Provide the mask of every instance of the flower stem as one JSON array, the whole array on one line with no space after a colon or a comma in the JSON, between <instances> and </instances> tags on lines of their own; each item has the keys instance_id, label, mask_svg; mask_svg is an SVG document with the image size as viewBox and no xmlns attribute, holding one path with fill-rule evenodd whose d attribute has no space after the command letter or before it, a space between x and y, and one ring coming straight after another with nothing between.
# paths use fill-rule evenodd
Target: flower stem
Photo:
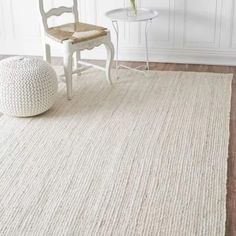
<instances>
[{"instance_id":1,"label":"flower stem","mask_svg":"<svg viewBox=\"0 0 236 236\"><path fill-rule=\"evenodd\" d=\"M136 0L130 0L131 6L136 16L137 13Z\"/></svg>"}]
</instances>

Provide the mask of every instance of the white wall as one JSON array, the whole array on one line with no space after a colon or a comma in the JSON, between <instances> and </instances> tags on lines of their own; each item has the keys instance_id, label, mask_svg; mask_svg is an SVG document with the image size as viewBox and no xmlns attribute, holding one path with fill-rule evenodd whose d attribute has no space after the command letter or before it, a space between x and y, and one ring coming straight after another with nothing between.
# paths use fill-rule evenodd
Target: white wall
<instances>
[{"instance_id":1,"label":"white wall","mask_svg":"<svg viewBox=\"0 0 236 236\"><path fill-rule=\"evenodd\" d=\"M139 0L138 6L156 9L160 12L160 17L154 20L149 36L150 48L150 59L153 61L172 62L195 63L217 64L236 65L236 5L235 0L148 0ZM17 54L42 55L41 44L40 23L38 9L38 0L0 0L0 54ZM136 23L134 24L121 24L121 59L128 60L143 60L145 57L144 40L144 28L142 24ZM111 9L125 6L127 0L79 0L80 6L79 7L81 19L86 22L104 25L111 28L113 34L111 23L104 15L106 11ZM86 57L99 59L104 57L103 49L98 48L97 50L84 54ZM70 0L45 0L48 8L57 5L69 5ZM59 49L55 48L54 55L60 55Z\"/></svg>"}]
</instances>

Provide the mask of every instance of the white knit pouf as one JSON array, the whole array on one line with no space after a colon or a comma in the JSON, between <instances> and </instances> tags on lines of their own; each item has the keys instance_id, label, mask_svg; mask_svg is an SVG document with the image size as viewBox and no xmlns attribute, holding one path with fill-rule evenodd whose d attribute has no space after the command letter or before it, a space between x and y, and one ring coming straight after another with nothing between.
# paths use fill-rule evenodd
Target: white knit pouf
<instances>
[{"instance_id":1,"label":"white knit pouf","mask_svg":"<svg viewBox=\"0 0 236 236\"><path fill-rule=\"evenodd\" d=\"M4 60L0 61L0 112L10 116L23 117L34 116L42 113L46 111L54 104L56 97L58 87L57 78L56 74L54 70L49 64L42 60L26 57L12 57Z\"/></svg>"}]
</instances>

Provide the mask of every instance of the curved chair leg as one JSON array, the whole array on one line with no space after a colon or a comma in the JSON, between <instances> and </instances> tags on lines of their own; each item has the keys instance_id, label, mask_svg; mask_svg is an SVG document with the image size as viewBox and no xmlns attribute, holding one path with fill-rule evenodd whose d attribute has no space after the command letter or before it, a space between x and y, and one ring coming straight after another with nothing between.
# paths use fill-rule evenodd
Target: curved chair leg
<instances>
[{"instance_id":1,"label":"curved chair leg","mask_svg":"<svg viewBox=\"0 0 236 236\"><path fill-rule=\"evenodd\" d=\"M75 70L78 70L79 68L79 63L78 62L81 58L81 54L79 50L75 52L74 59L74 66ZM78 76L82 74L78 72L77 74Z\"/></svg>"},{"instance_id":2,"label":"curved chair leg","mask_svg":"<svg viewBox=\"0 0 236 236\"><path fill-rule=\"evenodd\" d=\"M72 98L72 92L73 94L72 89L72 63L73 59L72 58L72 54L68 53L66 55L65 53L63 60L64 58L63 62L64 70L66 81L67 92L67 96L68 100L71 100Z\"/></svg>"},{"instance_id":3,"label":"curved chair leg","mask_svg":"<svg viewBox=\"0 0 236 236\"><path fill-rule=\"evenodd\" d=\"M51 63L51 49L49 44L45 43L44 48L44 60L47 61L50 65Z\"/></svg>"},{"instance_id":4,"label":"curved chair leg","mask_svg":"<svg viewBox=\"0 0 236 236\"><path fill-rule=\"evenodd\" d=\"M104 43L107 53L106 69L106 77L109 83L112 84L111 75L111 68L114 57L114 47L112 42L111 41L107 41L109 42Z\"/></svg>"}]
</instances>

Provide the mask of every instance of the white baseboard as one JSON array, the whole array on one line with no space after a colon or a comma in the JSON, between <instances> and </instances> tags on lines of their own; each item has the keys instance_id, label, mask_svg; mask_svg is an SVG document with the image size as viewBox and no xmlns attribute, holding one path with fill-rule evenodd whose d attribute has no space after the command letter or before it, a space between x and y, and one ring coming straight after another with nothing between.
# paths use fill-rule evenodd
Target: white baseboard
<instances>
[{"instance_id":1,"label":"white baseboard","mask_svg":"<svg viewBox=\"0 0 236 236\"><path fill-rule=\"evenodd\" d=\"M208 50L200 49L202 50L180 49L165 49L151 48L149 55L150 61L154 62L173 63L196 64L217 65L221 65L236 66L236 52L227 50L215 51L207 49ZM16 42L6 41L0 42L0 55L42 55L42 50L41 46L41 41L36 39L29 41ZM119 60L130 61L145 61L145 48L121 48L119 58ZM105 59L106 57L105 51L101 46L91 51L87 51L82 53L82 57L86 59ZM59 48L52 48L52 56L62 56L63 54Z\"/></svg>"},{"instance_id":2,"label":"white baseboard","mask_svg":"<svg viewBox=\"0 0 236 236\"><path fill-rule=\"evenodd\" d=\"M196 64L217 65L236 66L236 52L224 51L210 51L182 49L150 49L149 56L149 60L152 62L175 63L188 64ZM140 48L135 49L127 48L122 48L119 53L119 60L130 61L145 61L145 50L140 50ZM99 47L95 53L89 52L84 53L84 57L90 59L101 59L101 57L105 60L105 55L103 51Z\"/></svg>"}]
</instances>

